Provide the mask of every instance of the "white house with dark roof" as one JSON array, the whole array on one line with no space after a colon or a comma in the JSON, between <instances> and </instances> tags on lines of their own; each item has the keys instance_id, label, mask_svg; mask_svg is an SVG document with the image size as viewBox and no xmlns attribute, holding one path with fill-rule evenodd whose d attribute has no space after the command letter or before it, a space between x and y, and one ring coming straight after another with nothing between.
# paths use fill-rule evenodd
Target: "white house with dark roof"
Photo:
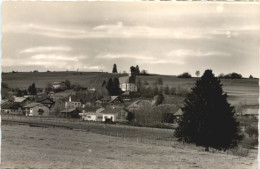
<instances>
[{"instance_id":1,"label":"white house with dark roof","mask_svg":"<svg viewBox=\"0 0 260 169\"><path fill-rule=\"evenodd\" d=\"M130 76L123 76L125 77L120 77L119 79L120 87L123 92L137 92L137 86L133 83L130 82Z\"/></svg>"},{"instance_id":2,"label":"white house with dark roof","mask_svg":"<svg viewBox=\"0 0 260 169\"><path fill-rule=\"evenodd\" d=\"M102 111L101 112L103 115L102 121L107 121L118 122L122 122L127 121L126 118L128 114L128 111L122 108L114 107L108 107L106 108Z\"/></svg>"},{"instance_id":3,"label":"white house with dark roof","mask_svg":"<svg viewBox=\"0 0 260 169\"><path fill-rule=\"evenodd\" d=\"M49 116L49 111L50 111L48 107L40 103L33 102L29 104L28 103L25 107L24 105L25 113L25 115L28 116Z\"/></svg>"}]
</instances>

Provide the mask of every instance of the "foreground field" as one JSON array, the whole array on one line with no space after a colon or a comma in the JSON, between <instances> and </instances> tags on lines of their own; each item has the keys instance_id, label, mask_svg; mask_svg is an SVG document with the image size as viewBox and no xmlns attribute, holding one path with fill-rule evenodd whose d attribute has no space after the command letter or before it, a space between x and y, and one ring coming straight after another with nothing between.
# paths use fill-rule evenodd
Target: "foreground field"
<instances>
[{"instance_id":1,"label":"foreground field","mask_svg":"<svg viewBox=\"0 0 260 169\"><path fill-rule=\"evenodd\" d=\"M257 168L256 154L248 157L240 157L219 152L213 153L204 152L202 148L186 145L173 141L169 146L148 144L141 142L137 142L134 140L125 140L124 138L107 136L90 132L70 130L59 128L50 128L32 127L25 125L10 125L4 124L2 127L2 161L1 168L109 168L114 169L129 168L147 168L151 169L156 168L188 168L214 168L228 169L235 168L240 169Z\"/></svg>"}]
</instances>

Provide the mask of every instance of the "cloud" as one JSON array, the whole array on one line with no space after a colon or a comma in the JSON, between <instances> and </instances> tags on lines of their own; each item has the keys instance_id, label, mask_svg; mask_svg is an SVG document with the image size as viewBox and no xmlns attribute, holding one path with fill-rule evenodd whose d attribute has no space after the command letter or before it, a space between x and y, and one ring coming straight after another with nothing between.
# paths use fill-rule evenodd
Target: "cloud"
<instances>
[{"instance_id":1,"label":"cloud","mask_svg":"<svg viewBox=\"0 0 260 169\"><path fill-rule=\"evenodd\" d=\"M231 54L217 51L204 51L198 50L182 49L176 49L178 50L173 50L167 53L166 56L170 58L170 57L174 57L174 58L178 57L178 58L195 57L201 57L218 56L231 56L229 55Z\"/></svg>"},{"instance_id":2,"label":"cloud","mask_svg":"<svg viewBox=\"0 0 260 169\"><path fill-rule=\"evenodd\" d=\"M38 47L28 48L20 51L19 53L21 54L24 53L35 53L50 52L67 52L71 51L71 48L70 47L62 46L40 46Z\"/></svg>"},{"instance_id":3,"label":"cloud","mask_svg":"<svg viewBox=\"0 0 260 169\"><path fill-rule=\"evenodd\" d=\"M56 61L62 60L65 61L69 61L78 62L80 59L85 58L87 57L85 56L69 56L63 55L47 54L39 54L31 56L32 59L37 60L43 60L43 61L47 59L49 60Z\"/></svg>"}]
</instances>

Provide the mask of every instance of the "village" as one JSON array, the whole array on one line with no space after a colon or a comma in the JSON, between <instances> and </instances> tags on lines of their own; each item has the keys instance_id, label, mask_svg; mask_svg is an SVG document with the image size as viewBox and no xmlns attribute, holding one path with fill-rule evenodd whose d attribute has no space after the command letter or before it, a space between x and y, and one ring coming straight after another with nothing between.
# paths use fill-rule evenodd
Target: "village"
<instances>
[{"instance_id":1,"label":"village","mask_svg":"<svg viewBox=\"0 0 260 169\"><path fill-rule=\"evenodd\" d=\"M28 90L22 90L16 89L16 92L13 92L1 101L1 109L2 115L10 115L31 117L32 116L49 117L72 118L82 119L84 121L90 121L110 123L135 124L150 126L156 124L166 123L171 125L175 119L181 116L182 112L179 105L171 104L162 104L163 100L163 93L170 94L170 92L175 93L167 87L159 89L152 89L158 91L151 91L153 96L144 97L140 97L140 89L139 89L141 81L136 82L136 75L140 73L138 65L137 67L131 67L131 72L118 78L110 78L107 83L104 79L103 83L95 87L84 87L77 85L73 85L69 80L63 81L57 81L49 83L46 88L36 88L37 84L34 83L29 86ZM145 115L145 109L150 108L154 110L158 109L167 110L164 112L156 112L161 116L156 115L152 118L147 119L140 112ZM116 66L114 64L113 74L117 74ZM158 83L162 83L160 78Z\"/></svg>"}]
</instances>

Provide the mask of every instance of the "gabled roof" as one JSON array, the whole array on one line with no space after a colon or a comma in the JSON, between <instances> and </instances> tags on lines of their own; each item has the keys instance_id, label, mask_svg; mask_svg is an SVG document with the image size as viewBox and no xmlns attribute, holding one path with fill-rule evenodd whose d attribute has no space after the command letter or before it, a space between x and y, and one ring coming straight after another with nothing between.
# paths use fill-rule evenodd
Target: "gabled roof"
<instances>
[{"instance_id":1,"label":"gabled roof","mask_svg":"<svg viewBox=\"0 0 260 169\"><path fill-rule=\"evenodd\" d=\"M32 108L38 106L45 106L46 108L46 106L40 103L33 102L24 106L26 108Z\"/></svg>"},{"instance_id":2,"label":"gabled roof","mask_svg":"<svg viewBox=\"0 0 260 169\"><path fill-rule=\"evenodd\" d=\"M16 109L16 110L22 107L18 104L16 103L7 103L2 105L1 104L1 109Z\"/></svg>"},{"instance_id":3,"label":"gabled roof","mask_svg":"<svg viewBox=\"0 0 260 169\"><path fill-rule=\"evenodd\" d=\"M95 112L102 107L90 106L88 106L82 109L85 110L87 112Z\"/></svg>"},{"instance_id":4,"label":"gabled roof","mask_svg":"<svg viewBox=\"0 0 260 169\"><path fill-rule=\"evenodd\" d=\"M73 108L69 109L65 109L59 112L63 113L67 113L66 112L70 113L76 110L76 108Z\"/></svg>"},{"instance_id":5,"label":"gabled roof","mask_svg":"<svg viewBox=\"0 0 260 169\"><path fill-rule=\"evenodd\" d=\"M182 116L183 115L183 111L179 108L179 110L173 115L178 116Z\"/></svg>"},{"instance_id":6,"label":"gabled roof","mask_svg":"<svg viewBox=\"0 0 260 169\"><path fill-rule=\"evenodd\" d=\"M14 102L18 103L22 103L23 102L27 99L29 98L27 97L16 97L15 95L14 100Z\"/></svg>"},{"instance_id":7,"label":"gabled roof","mask_svg":"<svg viewBox=\"0 0 260 169\"><path fill-rule=\"evenodd\" d=\"M37 96L35 99L36 102L40 102L46 99L50 99L48 95L46 94L42 94L44 95Z\"/></svg>"},{"instance_id":8,"label":"gabled roof","mask_svg":"<svg viewBox=\"0 0 260 169\"><path fill-rule=\"evenodd\" d=\"M125 109L119 108L107 107L109 108L105 108L102 112L101 110L101 113L108 114L116 114L121 111L127 111Z\"/></svg>"},{"instance_id":9,"label":"gabled roof","mask_svg":"<svg viewBox=\"0 0 260 169\"><path fill-rule=\"evenodd\" d=\"M110 102L112 102L118 99L120 102L123 102L121 98L122 97L116 96L111 96L111 98Z\"/></svg>"},{"instance_id":10,"label":"gabled roof","mask_svg":"<svg viewBox=\"0 0 260 169\"><path fill-rule=\"evenodd\" d=\"M148 100L138 100L134 102L127 107L127 109L136 108L137 108L147 105L152 105L152 102Z\"/></svg>"},{"instance_id":11,"label":"gabled roof","mask_svg":"<svg viewBox=\"0 0 260 169\"><path fill-rule=\"evenodd\" d=\"M130 79L130 77L129 76L125 76L123 77L119 77L119 82L120 84L125 83L129 83Z\"/></svg>"}]
</instances>

